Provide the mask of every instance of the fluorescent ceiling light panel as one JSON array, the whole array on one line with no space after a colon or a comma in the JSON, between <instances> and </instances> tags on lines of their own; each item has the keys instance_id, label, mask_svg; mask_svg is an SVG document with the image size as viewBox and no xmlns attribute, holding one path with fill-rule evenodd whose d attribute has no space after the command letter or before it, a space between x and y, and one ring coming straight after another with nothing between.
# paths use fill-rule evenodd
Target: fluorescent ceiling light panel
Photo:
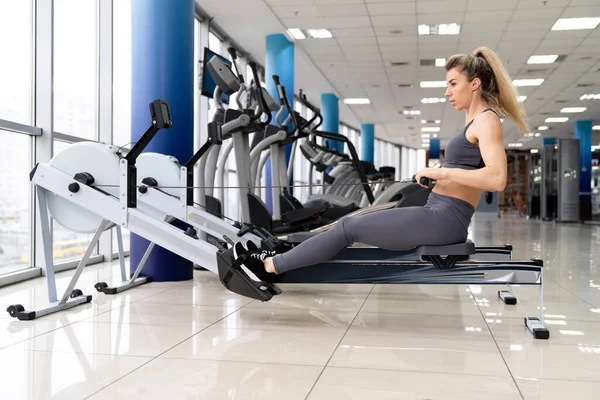
<instances>
[{"instance_id":1,"label":"fluorescent ceiling light panel","mask_svg":"<svg viewBox=\"0 0 600 400\"><path fill-rule=\"evenodd\" d=\"M539 125L538 130L543 131L547 130L550 128L547 126L540 126Z\"/></svg>"},{"instance_id":2,"label":"fluorescent ceiling light panel","mask_svg":"<svg viewBox=\"0 0 600 400\"><path fill-rule=\"evenodd\" d=\"M561 18L556 21L551 30L555 31L564 30L591 30L596 28L600 22L600 18L596 17L585 17L583 18Z\"/></svg>"},{"instance_id":3,"label":"fluorescent ceiling light panel","mask_svg":"<svg viewBox=\"0 0 600 400\"><path fill-rule=\"evenodd\" d=\"M584 112L588 109L585 107L565 107L567 108L562 108L560 112L563 113L579 113Z\"/></svg>"},{"instance_id":4,"label":"fluorescent ceiling light panel","mask_svg":"<svg viewBox=\"0 0 600 400\"><path fill-rule=\"evenodd\" d=\"M436 58L435 63L436 67L444 67L446 63L446 59L444 58Z\"/></svg>"},{"instance_id":5,"label":"fluorescent ceiling light panel","mask_svg":"<svg viewBox=\"0 0 600 400\"><path fill-rule=\"evenodd\" d=\"M456 23L451 23L449 24L434 24L430 25L422 24L418 26L418 35L458 35L461 29L461 25Z\"/></svg>"},{"instance_id":6,"label":"fluorescent ceiling light panel","mask_svg":"<svg viewBox=\"0 0 600 400\"><path fill-rule=\"evenodd\" d=\"M349 99L344 99L344 103L348 105L361 105L370 104L370 100L367 98L347 98Z\"/></svg>"},{"instance_id":7,"label":"fluorescent ceiling light panel","mask_svg":"<svg viewBox=\"0 0 600 400\"><path fill-rule=\"evenodd\" d=\"M514 148L518 148L523 146L523 143L509 143L508 146Z\"/></svg>"},{"instance_id":8,"label":"fluorescent ceiling light panel","mask_svg":"<svg viewBox=\"0 0 600 400\"><path fill-rule=\"evenodd\" d=\"M546 118L545 122L548 123L557 123L566 122L570 119L567 117L548 117L550 118Z\"/></svg>"},{"instance_id":9,"label":"fluorescent ceiling light panel","mask_svg":"<svg viewBox=\"0 0 600 400\"><path fill-rule=\"evenodd\" d=\"M427 139L428 139L432 136L429 134L422 134L422 138Z\"/></svg>"},{"instance_id":10,"label":"fluorescent ceiling light panel","mask_svg":"<svg viewBox=\"0 0 600 400\"><path fill-rule=\"evenodd\" d=\"M420 82L420 87L423 88L443 88L447 86L447 82L445 81L424 81Z\"/></svg>"},{"instance_id":11,"label":"fluorescent ceiling light panel","mask_svg":"<svg viewBox=\"0 0 600 400\"><path fill-rule=\"evenodd\" d=\"M542 136L541 133L537 132L535 133L535 137L541 137Z\"/></svg>"},{"instance_id":12,"label":"fluorescent ceiling light panel","mask_svg":"<svg viewBox=\"0 0 600 400\"><path fill-rule=\"evenodd\" d=\"M303 33L301 29L294 28L290 28L287 32L293 38L297 40L301 40L306 39L306 37L304 33Z\"/></svg>"},{"instance_id":13,"label":"fluorescent ceiling light panel","mask_svg":"<svg viewBox=\"0 0 600 400\"><path fill-rule=\"evenodd\" d=\"M420 101L424 104L431 104L444 103L446 102L446 98L424 98Z\"/></svg>"},{"instance_id":14,"label":"fluorescent ceiling light panel","mask_svg":"<svg viewBox=\"0 0 600 400\"><path fill-rule=\"evenodd\" d=\"M527 96L517 96L517 100L518 102L522 102L526 100L527 98Z\"/></svg>"},{"instance_id":15,"label":"fluorescent ceiling light panel","mask_svg":"<svg viewBox=\"0 0 600 400\"><path fill-rule=\"evenodd\" d=\"M333 37L332 33L329 30L325 29L307 29L307 33L309 37L317 39L328 39Z\"/></svg>"},{"instance_id":16,"label":"fluorescent ceiling light panel","mask_svg":"<svg viewBox=\"0 0 600 400\"><path fill-rule=\"evenodd\" d=\"M559 56L557 55L534 55L529 58L527 63L530 64L549 64L554 63Z\"/></svg>"},{"instance_id":17,"label":"fluorescent ceiling light panel","mask_svg":"<svg viewBox=\"0 0 600 400\"><path fill-rule=\"evenodd\" d=\"M438 132L440 131L440 127L424 127L420 130L423 132Z\"/></svg>"},{"instance_id":18,"label":"fluorescent ceiling light panel","mask_svg":"<svg viewBox=\"0 0 600 400\"><path fill-rule=\"evenodd\" d=\"M536 154L540 151L537 149L532 149L531 148L530 153L535 154Z\"/></svg>"},{"instance_id":19,"label":"fluorescent ceiling light panel","mask_svg":"<svg viewBox=\"0 0 600 400\"><path fill-rule=\"evenodd\" d=\"M517 79L513 80L513 86L519 87L530 86L537 86L541 85L544 81L543 77L538 79Z\"/></svg>"},{"instance_id":20,"label":"fluorescent ceiling light panel","mask_svg":"<svg viewBox=\"0 0 600 400\"><path fill-rule=\"evenodd\" d=\"M587 95L582 95L580 98L580 100L600 100L600 94L585 94Z\"/></svg>"},{"instance_id":21,"label":"fluorescent ceiling light panel","mask_svg":"<svg viewBox=\"0 0 600 400\"><path fill-rule=\"evenodd\" d=\"M429 143L423 143L422 146L423 147L427 148L431 146L430 145Z\"/></svg>"},{"instance_id":22,"label":"fluorescent ceiling light panel","mask_svg":"<svg viewBox=\"0 0 600 400\"><path fill-rule=\"evenodd\" d=\"M425 137L422 141L424 142L422 143L430 143L430 139L426 138Z\"/></svg>"},{"instance_id":23,"label":"fluorescent ceiling light panel","mask_svg":"<svg viewBox=\"0 0 600 400\"><path fill-rule=\"evenodd\" d=\"M600 130L600 125L596 125L592 127L592 130Z\"/></svg>"}]
</instances>

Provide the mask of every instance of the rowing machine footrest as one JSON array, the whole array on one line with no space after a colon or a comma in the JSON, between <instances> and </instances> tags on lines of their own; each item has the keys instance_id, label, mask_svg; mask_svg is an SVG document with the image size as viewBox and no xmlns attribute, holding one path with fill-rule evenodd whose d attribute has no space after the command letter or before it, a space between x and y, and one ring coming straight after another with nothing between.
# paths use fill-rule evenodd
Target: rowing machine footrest
<instances>
[{"instance_id":1,"label":"rowing machine footrest","mask_svg":"<svg viewBox=\"0 0 600 400\"><path fill-rule=\"evenodd\" d=\"M475 245L472 241L468 240L464 243L453 244L451 245L435 246L425 245L416 247L415 251L417 255L424 256L444 255L448 256L461 255L471 255L476 253Z\"/></svg>"},{"instance_id":2,"label":"rowing machine footrest","mask_svg":"<svg viewBox=\"0 0 600 400\"><path fill-rule=\"evenodd\" d=\"M234 259L232 249L227 251L217 253L217 259L219 278L222 284L230 291L241 295L247 297L262 301L269 301L275 295L281 293L280 289L271 283L260 281L256 281L250 278L241 268L239 262Z\"/></svg>"},{"instance_id":3,"label":"rowing machine footrest","mask_svg":"<svg viewBox=\"0 0 600 400\"><path fill-rule=\"evenodd\" d=\"M291 211L286 213L281 216L281 221L286 224L299 224L307 222L319 217L320 213L321 215L328 207L324 204L316 207L307 207L300 209Z\"/></svg>"},{"instance_id":4,"label":"rowing machine footrest","mask_svg":"<svg viewBox=\"0 0 600 400\"><path fill-rule=\"evenodd\" d=\"M436 246L420 246L415 249L416 254L420 256L423 260L430 261L438 268L445 269L453 268L457 262L469 260L469 255L475 254L475 245L469 239L467 242L452 245ZM444 254L445 258L442 257Z\"/></svg>"}]
</instances>

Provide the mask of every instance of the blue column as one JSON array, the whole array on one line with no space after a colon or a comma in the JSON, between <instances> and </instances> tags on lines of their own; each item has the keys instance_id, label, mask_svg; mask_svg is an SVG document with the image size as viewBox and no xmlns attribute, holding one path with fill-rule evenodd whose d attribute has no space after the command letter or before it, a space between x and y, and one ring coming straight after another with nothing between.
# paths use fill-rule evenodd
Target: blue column
<instances>
[{"instance_id":1,"label":"blue column","mask_svg":"<svg viewBox=\"0 0 600 400\"><path fill-rule=\"evenodd\" d=\"M580 169L579 173L580 181L580 192L587 193L591 192L592 167L591 158L592 154L591 150L592 142L592 121L588 120L580 120L575 122L575 137L579 139L580 145ZM584 194L580 196L580 200L581 220L591 220L592 212L591 194Z\"/></svg>"},{"instance_id":2,"label":"blue column","mask_svg":"<svg viewBox=\"0 0 600 400\"><path fill-rule=\"evenodd\" d=\"M284 34L274 34L266 36L266 50L265 79L268 93L275 99L279 99L275 83L272 78L273 74L279 76L281 85L285 88L292 110L294 106L294 78L295 50L294 43L290 42ZM266 176L266 186L270 187L272 185L271 178L271 164L270 159L266 162L265 170ZM266 188L266 205L272 212L272 203L271 188ZM291 153L292 145L287 145L285 148L286 164L289 163ZM281 121L287 119L288 113L284 112L280 117ZM276 111L273 115L272 125L277 125L275 119ZM293 126L290 123L289 128Z\"/></svg>"},{"instance_id":3,"label":"blue column","mask_svg":"<svg viewBox=\"0 0 600 400\"><path fill-rule=\"evenodd\" d=\"M132 0L132 68L131 141L137 141L149 126L150 118L148 104L156 98L165 99L169 104L174 127L168 131L158 133L146 150L174 156L182 163L188 160L193 154L193 146L194 108L193 110L194 27L195 7L194 0ZM178 281L193 279L193 264L189 261L156 245L142 272L155 281ZM130 258L132 272L137 265L150 242L132 233Z\"/></svg>"},{"instance_id":4,"label":"blue column","mask_svg":"<svg viewBox=\"0 0 600 400\"><path fill-rule=\"evenodd\" d=\"M429 157L431 159L439 159L440 157L440 139L438 138L432 138L431 140L430 138Z\"/></svg>"},{"instance_id":5,"label":"blue column","mask_svg":"<svg viewBox=\"0 0 600 400\"><path fill-rule=\"evenodd\" d=\"M323 117L323 123L321 127L323 131L335 133L339 133L339 98L334 94L326 93L321 95L321 113ZM336 149L341 152L343 152L343 147L344 143L339 141L326 139L327 148Z\"/></svg>"},{"instance_id":6,"label":"blue column","mask_svg":"<svg viewBox=\"0 0 600 400\"><path fill-rule=\"evenodd\" d=\"M543 146L547 145L551 145L555 144L556 140L555 138L549 137L543 137L543 141L542 144Z\"/></svg>"},{"instance_id":7,"label":"blue column","mask_svg":"<svg viewBox=\"0 0 600 400\"><path fill-rule=\"evenodd\" d=\"M361 159L369 162L374 163L374 155L375 133L374 124L361 124Z\"/></svg>"}]
</instances>

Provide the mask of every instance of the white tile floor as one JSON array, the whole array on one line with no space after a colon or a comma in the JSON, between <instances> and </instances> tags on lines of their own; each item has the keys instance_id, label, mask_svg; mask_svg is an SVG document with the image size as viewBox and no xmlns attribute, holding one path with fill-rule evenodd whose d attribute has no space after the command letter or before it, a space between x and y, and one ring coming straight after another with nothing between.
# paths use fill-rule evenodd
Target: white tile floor
<instances>
[{"instance_id":1,"label":"white tile floor","mask_svg":"<svg viewBox=\"0 0 600 400\"><path fill-rule=\"evenodd\" d=\"M516 218L477 215L471 227L471 237L478 245L514 244L516 258L539 257L545 259L545 317L552 336L549 341L534 340L523 324L523 308L505 305L496 298L497 286L362 285L283 285L284 293L265 304L227 292L210 272L196 272L194 281L175 283L152 283L115 296L97 295L92 284L102 280L118 282L118 264L104 264L87 268L77 287L95 296L92 303L28 322L11 319L6 312L0 312L0 399L311 399L600 399L600 234L600 227L575 224L560 225ZM0 305L3 309L10 304L43 305L47 299L43 280L37 279L0 289ZM527 315L537 314L537 287L519 287L518 294ZM59 274L59 286L64 289L73 271Z\"/></svg>"}]
</instances>

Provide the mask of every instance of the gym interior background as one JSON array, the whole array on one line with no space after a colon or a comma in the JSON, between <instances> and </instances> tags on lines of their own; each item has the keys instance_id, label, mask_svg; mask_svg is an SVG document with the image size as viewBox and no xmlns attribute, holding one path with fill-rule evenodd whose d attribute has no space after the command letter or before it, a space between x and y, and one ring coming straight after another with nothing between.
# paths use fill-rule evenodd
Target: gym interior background
<instances>
[{"instance_id":1,"label":"gym interior background","mask_svg":"<svg viewBox=\"0 0 600 400\"><path fill-rule=\"evenodd\" d=\"M600 351L600 294L597 279L600 209L598 182L600 174L600 5L596 0L449 0L201 0L194 3L194 145L197 150L207 139L207 124L215 114L214 101L201 93L205 47L231 61L228 47L236 48L246 81L251 81L250 61L257 62L264 87L271 78L265 75L266 36L281 33L294 45L295 94L301 89L313 106L321 107L322 95L333 94L339 101L338 132L350 138L361 156L366 125L374 125L373 165L395 167L395 180L409 177L425 166L435 166L443 160L445 143L464 125L464 115L453 111L444 99L445 57L486 45L498 52L520 93L532 131L520 136L511 121L504 121L504 134L509 163L509 181L505 191L483 198L469 234L476 243L495 245L511 242L520 258L541 257L548 263L548 326L554 333L552 343L532 343L511 311L503 308L490 288L468 286L456 288L373 287L303 288L273 308L257 305L219 289L199 270L188 284L155 283L94 304L83 311L67 311L29 325L0 316L0 362L3 378L0 387L1 398L98 398L136 395L161 399L165 393L208 398L410 398L414 396L442 398L596 398L600 390L600 374L596 367ZM10 305L13 298L45 299L39 261L41 240L36 228L35 196L28 175L36 163L46 162L74 142L95 141L130 148L132 140L132 58L137 54L132 46L133 0L0 0L0 44L4 55L0 67L0 305ZM57 269L67 276L80 260L93 235L75 234L53 223L53 253ZM102 236L84 275L91 283L98 275L110 279L115 273L116 238L111 230ZM293 167L294 196L307 200L310 162L298 156ZM560 188L564 181L578 181L577 209L561 202ZM236 220L240 216L237 192L224 189L224 214ZM229 157L223 186L236 186L237 166ZM314 115L297 95L292 107L308 120ZM213 346L214 352L190 351L184 346ZM576 153L566 154L567 142L577 140ZM191 0L147 0L147 8L161 3ZM422 315L411 313L411 301L421 304ZM441 315L442 324L429 326L428 319ZM189 308L170 313L164 305ZM420 350L428 363L408 353ZM473 334L487 335L484 341L471 341ZM214 323L205 336L192 337ZM312 174L313 184L319 184L320 175ZM234 96L226 107L237 108ZM182 290L191 290L191 297L181 296ZM203 360L195 364L174 359ZM124 241L127 253L129 241L125 230ZM528 300L525 287L520 300ZM171 357L159 357L171 349Z\"/></svg>"}]
</instances>

